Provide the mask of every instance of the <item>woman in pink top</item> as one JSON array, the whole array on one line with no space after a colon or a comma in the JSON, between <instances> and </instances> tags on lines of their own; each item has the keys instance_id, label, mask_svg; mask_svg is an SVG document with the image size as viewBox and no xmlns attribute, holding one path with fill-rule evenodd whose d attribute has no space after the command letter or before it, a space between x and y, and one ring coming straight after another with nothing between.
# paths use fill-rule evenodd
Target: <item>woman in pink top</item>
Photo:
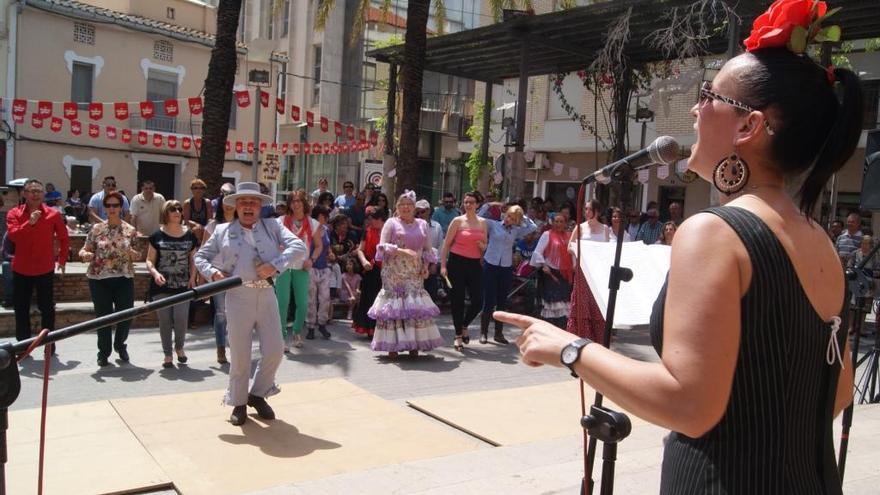
<instances>
[{"instance_id":1,"label":"woman in pink top","mask_svg":"<svg viewBox=\"0 0 880 495\"><path fill-rule=\"evenodd\" d=\"M449 226L440 256L441 268L441 276L451 283L451 308L456 337L454 344L456 350L462 350L464 344L470 343L467 328L481 310L482 302L482 271L481 260L487 244L487 227L486 220L478 217L476 213L479 195L476 191L464 194L463 203L465 214L454 218ZM467 291L471 304L465 309L465 295Z\"/></svg>"}]
</instances>

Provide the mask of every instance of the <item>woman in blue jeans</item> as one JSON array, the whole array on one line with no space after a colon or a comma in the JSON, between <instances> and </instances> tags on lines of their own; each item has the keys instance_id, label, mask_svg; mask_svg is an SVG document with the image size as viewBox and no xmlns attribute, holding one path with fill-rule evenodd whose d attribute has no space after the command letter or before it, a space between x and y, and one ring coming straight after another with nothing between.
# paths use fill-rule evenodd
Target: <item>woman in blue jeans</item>
<instances>
[{"instance_id":1,"label":"woman in blue jeans","mask_svg":"<svg viewBox=\"0 0 880 495\"><path fill-rule=\"evenodd\" d=\"M97 223L92 227L79 254L83 262L89 263L87 275L96 318L130 308L134 306L133 263L141 254L134 248L136 240L136 229L121 219L123 199L120 193L114 191L105 195L102 205L107 213L107 222ZM102 367L107 366L111 350L116 350L122 363L130 361L126 343L130 327L131 319L116 324L115 338L109 326L98 330L98 347L97 364Z\"/></svg>"},{"instance_id":2,"label":"woman in blue jeans","mask_svg":"<svg viewBox=\"0 0 880 495\"><path fill-rule=\"evenodd\" d=\"M537 225L530 219L524 216L522 208L517 205L512 205L506 210L502 221L486 218L488 230L488 244L483 256L483 299L481 319L481 331L480 342L485 344L488 340L488 327L495 309L502 311L506 309L506 302L512 283L513 268L512 263L512 257L514 242L537 230ZM503 323L496 320L495 325L494 340L502 345L508 343L503 334Z\"/></svg>"},{"instance_id":3,"label":"woman in blue jeans","mask_svg":"<svg viewBox=\"0 0 880 495\"><path fill-rule=\"evenodd\" d=\"M213 327L215 334L215 341L217 349L217 361L220 365L229 363L226 356L227 338L227 322L225 304L225 292L221 292L212 296L212 304L214 311ZM217 225L230 222L236 218L237 214L234 206L224 204L223 200L226 194L222 193L216 203L221 206L216 211L215 218L210 221L205 228L206 235L203 238L203 244L211 237Z\"/></svg>"}]
</instances>

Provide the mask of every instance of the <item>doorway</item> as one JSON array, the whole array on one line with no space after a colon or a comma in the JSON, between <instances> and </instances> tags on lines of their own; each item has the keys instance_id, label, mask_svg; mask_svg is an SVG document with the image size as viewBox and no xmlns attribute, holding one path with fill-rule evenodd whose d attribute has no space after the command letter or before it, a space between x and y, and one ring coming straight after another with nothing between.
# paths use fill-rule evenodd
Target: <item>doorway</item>
<instances>
[{"instance_id":1,"label":"doorway","mask_svg":"<svg viewBox=\"0 0 880 495\"><path fill-rule=\"evenodd\" d=\"M670 217L669 210L670 203L677 202L681 204L683 213L685 210L685 206L686 188L677 186L660 186L658 197L661 221L668 221Z\"/></svg>"},{"instance_id":2,"label":"doorway","mask_svg":"<svg viewBox=\"0 0 880 495\"><path fill-rule=\"evenodd\" d=\"M160 193L166 200L176 199L176 172L174 163L157 162L149 161L138 161L137 188L138 193L144 180L152 180L156 185L156 192Z\"/></svg>"}]
</instances>

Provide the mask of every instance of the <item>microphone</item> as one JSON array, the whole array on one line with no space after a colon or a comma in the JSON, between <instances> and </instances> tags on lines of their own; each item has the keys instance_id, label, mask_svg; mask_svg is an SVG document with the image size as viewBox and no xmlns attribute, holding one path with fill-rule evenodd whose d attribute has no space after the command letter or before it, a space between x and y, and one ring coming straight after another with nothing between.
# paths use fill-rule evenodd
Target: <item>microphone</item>
<instances>
[{"instance_id":1,"label":"microphone","mask_svg":"<svg viewBox=\"0 0 880 495\"><path fill-rule=\"evenodd\" d=\"M262 262L258 256L254 258L254 268L257 269L262 263ZM271 276L264 279L266 281L274 288L275 286L274 280Z\"/></svg>"},{"instance_id":2,"label":"microphone","mask_svg":"<svg viewBox=\"0 0 880 495\"><path fill-rule=\"evenodd\" d=\"M600 182L605 183L620 176L625 170L627 165L631 170L643 165L660 164L668 165L674 163L679 159L680 147L676 140L669 136L660 136L646 148L638 151L622 159L609 164L584 178L584 183Z\"/></svg>"}]
</instances>

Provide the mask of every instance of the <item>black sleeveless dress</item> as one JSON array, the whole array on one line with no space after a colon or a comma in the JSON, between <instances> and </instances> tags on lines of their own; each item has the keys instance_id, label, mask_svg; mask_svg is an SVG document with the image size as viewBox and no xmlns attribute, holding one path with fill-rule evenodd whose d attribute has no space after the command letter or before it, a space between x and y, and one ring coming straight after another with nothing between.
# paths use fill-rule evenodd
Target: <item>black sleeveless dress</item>
<instances>
[{"instance_id":1,"label":"black sleeveless dress","mask_svg":"<svg viewBox=\"0 0 880 495\"><path fill-rule=\"evenodd\" d=\"M841 484L834 455L832 432L833 408L840 363L828 364L826 357L832 328L815 311L805 293L785 249L767 225L755 214L736 207L718 207L705 210L725 220L738 235L748 251L753 271L751 284L741 301L741 340L728 406L717 426L698 439L674 432L667 439L662 465L661 494L842 494ZM657 352L661 353L666 284L654 304L650 324L652 343ZM840 349L844 349L845 331L845 326L837 333Z\"/></svg>"}]
</instances>

